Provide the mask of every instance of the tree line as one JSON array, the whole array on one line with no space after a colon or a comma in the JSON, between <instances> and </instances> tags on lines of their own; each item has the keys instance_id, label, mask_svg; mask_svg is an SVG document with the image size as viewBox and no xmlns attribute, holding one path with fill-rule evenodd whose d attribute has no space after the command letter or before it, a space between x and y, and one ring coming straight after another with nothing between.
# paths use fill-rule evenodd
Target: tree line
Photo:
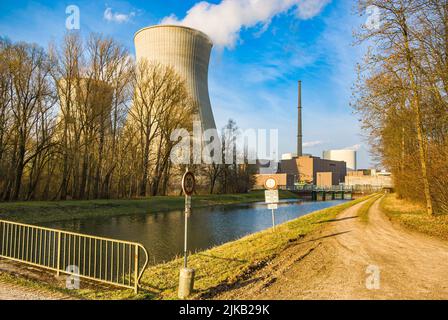
<instances>
[{"instance_id":1,"label":"tree line","mask_svg":"<svg viewBox=\"0 0 448 320\"><path fill-rule=\"evenodd\" d=\"M357 36L360 43L368 44L368 52L363 63L359 65L359 80L355 88L355 97L353 105L360 116L373 151L379 161L393 173L396 191L401 197L418 201L425 205L427 214L448 213L448 48L448 2L444 0L359 0L360 13L369 8L376 8L379 17L377 26L363 27Z\"/></svg>"},{"instance_id":2,"label":"tree line","mask_svg":"<svg viewBox=\"0 0 448 320\"><path fill-rule=\"evenodd\" d=\"M68 33L60 44L50 44L48 50L29 43L13 43L7 39L0 39L0 200L51 200L117 198L129 198L178 193L180 177L185 169L185 165L173 165L169 157L177 142L170 139L172 132L178 128L190 128L196 107L189 95L185 82L171 67L144 60L136 62L125 47L111 38L92 33L85 41L76 33ZM192 166L202 181L202 191L212 192L246 192L250 187L249 167L244 165L231 165L213 164ZM228 126L237 131L236 123L230 120Z\"/></svg>"}]
</instances>

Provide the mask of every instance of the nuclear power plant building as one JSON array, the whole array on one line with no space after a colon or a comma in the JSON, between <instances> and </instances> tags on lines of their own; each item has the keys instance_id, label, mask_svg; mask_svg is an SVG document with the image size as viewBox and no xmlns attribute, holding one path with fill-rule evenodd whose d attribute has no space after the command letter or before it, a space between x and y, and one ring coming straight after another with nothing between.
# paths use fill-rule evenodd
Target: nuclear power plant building
<instances>
[{"instance_id":1,"label":"nuclear power plant building","mask_svg":"<svg viewBox=\"0 0 448 320\"><path fill-rule=\"evenodd\" d=\"M203 130L216 128L209 97L208 86L208 69L211 51L213 44L209 37L200 31L188 27L171 25L157 25L144 28L140 30L136 33L134 38L137 60L145 58L150 62L159 63L163 65L171 66L186 82L188 92L195 103L196 112L201 122Z\"/></svg>"},{"instance_id":2,"label":"nuclear power plant building","mask_svg":"<svg viewBox=\"0 0 448 320\"><path fill-rule=\"evenodd\" d=\"M351 171L355 171L357 170L356 151L343 149L344 150L328 150L323 152L323 159L337 161L342 161L346 162L347 168L347 170Z\"/></svg>"}]
</instances>

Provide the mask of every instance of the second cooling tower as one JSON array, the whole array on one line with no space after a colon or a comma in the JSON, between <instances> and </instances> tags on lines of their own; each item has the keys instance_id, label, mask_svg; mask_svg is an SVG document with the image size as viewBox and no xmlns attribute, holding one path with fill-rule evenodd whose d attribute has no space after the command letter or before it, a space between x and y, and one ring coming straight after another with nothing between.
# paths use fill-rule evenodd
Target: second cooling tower
<instances>
[{"instance_id":1,"label":"second cooling tower","mask_svg":"<svg viewBox=\"0 0 448 320\"><path fill-rule=\"evenodd\" d=\"M203 130L210 129L216 129L215 123L211 107L208 89L208 69L211 51L213 44L209 37L200 31L190 28L181 26L165 25L158 25L141 29L136 33L134 38L137 60L144 58L151 62L158 63L172 67L186 82L187 89L195 103L202 125Z\"/></svg>"},{"instance_id":2,"label":"second cooling tower","mask_svg":"<svg viewBox=\"0 0 448 320\"><path fill-rule=\"evenodd\" d=\"M323 159L329 160L340 161L345 161L346 163L347 170L352 171L353 171L357 170L356 153L356 151L352 150L347 150L343 149L345 150L328 150L323 152Z\"/></svg>"}]
</instances>

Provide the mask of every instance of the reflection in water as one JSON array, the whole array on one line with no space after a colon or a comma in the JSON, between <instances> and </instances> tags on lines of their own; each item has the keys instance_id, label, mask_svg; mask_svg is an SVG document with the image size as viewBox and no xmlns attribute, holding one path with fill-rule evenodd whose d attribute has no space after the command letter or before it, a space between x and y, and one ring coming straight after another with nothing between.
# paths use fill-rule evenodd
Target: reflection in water
<instances>
[{"instance_id":1,"label":"reflection in water","mask_svg":"<svg viewBox=\"0 0 448 320\"><path fill-rule=\"evenodd\" d=\"M184 220L183 211L177 210L176 211L162 212L115 217L52 223L46 226L87 234L143 243L149 252L151 264L170 260L183 252L183 240ZM272 226L271 212L264 203L257 203L227 206L219 206L194 209L189 221L189 250L197 251L221 244L261 230L266 229ZM276 223L279 224L311 212L336 205L346 201L340 200L323 202L309 202L283 201L276 211Z\"/></svg>"}]
</instances>

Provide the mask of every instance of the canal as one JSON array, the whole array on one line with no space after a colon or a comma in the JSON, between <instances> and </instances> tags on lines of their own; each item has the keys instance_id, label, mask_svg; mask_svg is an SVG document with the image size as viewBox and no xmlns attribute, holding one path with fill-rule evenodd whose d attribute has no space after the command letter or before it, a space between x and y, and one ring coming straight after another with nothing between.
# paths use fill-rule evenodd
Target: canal
<instances>
[{"instance_id":1,"label":"canal","mask_svg":"<svg viewBox=\"0 0 448 320\"><path fill-rule=\"evenodd\" d=\"M45 224L49 227L93 235L124 240L140 242L147 248L149 255L149 264L155 264L170 260L183 253L183 236L184 220L183 211L177 210L176 211L156 212L152 213L121 216L117 217L56 222ZM246 235L272 227L271 212L264 203L253 203L236 205L218 206L194 209L189 221L189 250L198 251L240 238ZM277 225L314 211L334 206L346 201L340 200L317 202L306 202L294 200L283 200L279 205L275 215Z\"/></svg>"}]
</instances>

